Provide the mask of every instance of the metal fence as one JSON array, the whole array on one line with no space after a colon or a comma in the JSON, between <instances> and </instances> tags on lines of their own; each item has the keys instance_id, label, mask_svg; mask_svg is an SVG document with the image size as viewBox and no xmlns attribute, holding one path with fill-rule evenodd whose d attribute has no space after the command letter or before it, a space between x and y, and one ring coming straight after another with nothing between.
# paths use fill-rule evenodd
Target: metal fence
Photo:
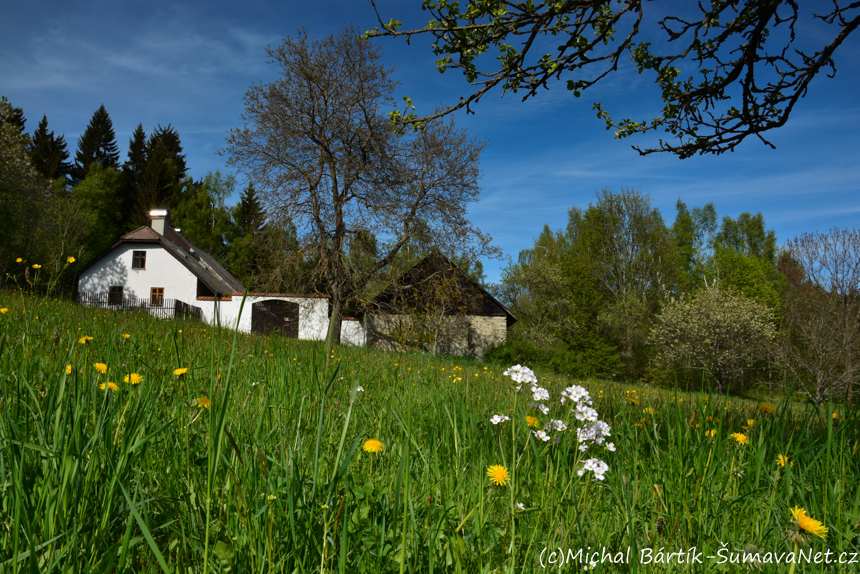
<instances>
[{"instance_id":1,"label":"metal fence","mask_svg":"<svg viewBox=\"0 0 860 574\"><path fill-rule=\"evenodd\" d=\"M160 305L153 305L150 299L130 297L117 297L108 293L78 293L76 299L77 303L85 306L125 312L134 311L141 311L163 319L188 318L192 317L202 321L203 317L201 308L187 304L179 300L171 299L160 299Z\"/></svg>"}]
</instances>

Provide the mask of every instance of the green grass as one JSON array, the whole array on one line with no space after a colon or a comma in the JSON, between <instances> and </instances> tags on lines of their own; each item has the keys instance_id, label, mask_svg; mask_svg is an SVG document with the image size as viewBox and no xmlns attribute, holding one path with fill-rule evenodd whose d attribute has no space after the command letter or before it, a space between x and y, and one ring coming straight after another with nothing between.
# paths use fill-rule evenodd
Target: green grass
<instances>
[{"instance_id":1,"label":"green grass","mask_svg":"<svg viewBox=\"0 0 860 574\"><path fill-rule=\"evenodd\" d=\"M698 394L677 393L585 380L601 418L611 424L616 453L593 448L583 456L571 431L557 444L537 441L526 425L528 395L516 393L498 365L341 347L328 359L320 343L235 334L193 322L160 321L143 315L88 310L63 302L0 290L0 381L0 572L535 572L553 549L605 548L637 558L644 549L675 551L696 546L705 556L755 543L764 552L790 552L791 507L800 506L830 529L825 540L810 537L804 550L860 553L860 504L857 412L845 406L815 408L797 403L776 403L772 415L758 410L758 403ZM601 564L596 572L745 571L747 567L705 559L701 566ZM540 381L551 392L551 415L577 427L568 407L559 405L560 390L576 382L553 375ZM582 460L595 455L611 466L604 483L577 476ZM485 470L495 464L506 466L511 479L506 486L491 486ZM858 566L799 564L797 572L855 572ZM381 440L385 451L371 455L360 448L369 437ZM489 420L493 414L511 414L512 421L495 427ZM750 443L741 447L729 435L744 431ZM144 376L138 386L122 382L131 372ZM766 572L786 572L788 565L763 565ZM785 454L794 466L778 467L776 455ZM118 384L116 393L98 388L107 380ZM111 370L101 375L93 364L105 363ZM182 378L172 374L180 366L190 369ZM582 571L581 565L566 565L562 571Z\"/></svg>"}]
</instances>

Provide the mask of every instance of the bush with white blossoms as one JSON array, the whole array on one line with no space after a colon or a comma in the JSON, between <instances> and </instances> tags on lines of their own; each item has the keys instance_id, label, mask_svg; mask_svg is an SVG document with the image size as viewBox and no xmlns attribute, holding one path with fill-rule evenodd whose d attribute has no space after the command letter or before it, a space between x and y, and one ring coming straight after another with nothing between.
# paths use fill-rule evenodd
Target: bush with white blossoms
<instances>
[{"instance_id":1,"label":"bush with white blossoms","mask_svg":"<svg viewBox=\"0 0 860 574\"><path fill-rule=\"evenodd\" d=\"M563 433L569 430L575 430L579 452L584 453L593 447L602 447L606 450L615 452L615 445L605 439L611 435L611 428L606 422L599 420L599 414L593 407L589 392L581 386L574 385L565 389L561 394L560 403L565 406L570 401L573 418L580 424L576 429L568 429L568 423L559 419L552 419L544 425L544 429L532 432L535 439L544 442L560 442ZM527 405L545 415L549 415L550 409L546 403L551 400L548 390L539 386L537 377L528 367L516 365L503 372L516 384L516 391L521 392L524 385L529 384L533 400ZM609 468L606 463L596 458L590 458L582 462L583 466L578 471L578 475L582 476L587 472L591 472L593 480L602 481ZM506 415L495 415L489 420L495 425L511 420Z\"/></svg>"}]
</instances>

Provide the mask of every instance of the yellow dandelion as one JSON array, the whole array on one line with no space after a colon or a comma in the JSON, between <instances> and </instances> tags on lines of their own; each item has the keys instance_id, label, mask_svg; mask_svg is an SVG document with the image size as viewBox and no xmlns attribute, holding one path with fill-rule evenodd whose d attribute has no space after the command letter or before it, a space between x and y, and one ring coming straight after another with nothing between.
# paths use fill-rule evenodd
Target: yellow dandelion
<instances>
[{"instance_id":1,"label":"yellow dandelion","mask_svg":"<svg viewBox=\"0 0 860 574\"><path fill-rule=\"evenodd\" d=\"M135 373L131 373L130 375L126 375L123 379L125 383L130 383L128 384L136 385L142 382L143 376L139 374Z\"/></svg>"},{"instance_id":2,"label":"yellow dandelion","mask_svg":"<svg viewBox=\"0 0 860 574\"><path fill-rule=\"evenodd\" d=\"M186 368L178 368L173 371L173 375L180 377L184 376L187 373L188 369Z\"/></svg>"},{"instance_id":3,"label":"yellow dandelion","mask_svg":"<svg viewBox=\"0 0 860 574\"><path fill-rule=\"evenodd\" d=\"M66 375L70 375L72 372L72 365L70 364L68 364L65 369L65 373Z\"/></svg>"},{"instance_id":4,"label":"yellow dandelion","mask_svg":"<svg viewBox=\"0 0 860 574\"><path fill-rule=\"evenodd\" d=\"M807 515L805 509L795 506L795 508L790 510L794 522L799 528L801 530L823 539L826 537L828 530L821 522L812 518Z\"/></svg>"},{"instance_id":5,"label":"yellow dandelion","mask_svg":"<svg viewBox=\"0 0 860 574\"><path fill-rule=\"evenodd\" d=\"M95 363L93 366L98 372L102 374L106 374L108 370L108 366L106 364L102 363Z\"/></svg>"},{"instance_id":6,"label":"yellow dandelion","mask_svg":"<svg viewBox=\"0 0 860 574\"><path fill-rule=\"evenodd\" d=\"M79 344L85 345L89 344L94 338L90 336L85 336L78 340Z\"/></svg>"},{"instance_id":7,"label":"yellow dandelion","mask_svg":"<svg viewBox=\"0 0 860 574\"><path fill-rule=\"evenodd\" d=\"M789 459L785 456L781 454L779 454L776 458L776 462L780 467L784 468L787 464L793 467L793 462L789 461Z\"/></svg>"},{"instance_id":8,"label":"yellow dandelion","mask_svg":"<svg viewBox=\"0 0 860 574\"><path fill-rule=\"evenodd\" d=\"M742 433L731 433L730 437L734 439L738 444L742 445L749 444L749 441L746 435Z\"/></svg>"},{"instance_id":9,"label":"yellow dandelion","mask_svg":"<svg viewBox=\"0 0 860 574\"><path fill-rule=\"evenodd\" d=\"M751 427L756 424L756 423L755 419L747 419L747 425L749 425Z\"/></svg>"},{"instance_id":10,"label":"yellow dandelion","mask_svg":"<svg viewBox=\"0 0 860 574\"><path fill-rule=\"evenodd\" d=\"M127 334L123 334L123 338L125 339L129 339L131 336L130 334L126 333Z\"/></svg>"},{"instance_id":11,"label":"yellow dandelion","mask_svg":"<svg viewBox=\"0 0 860 574\"><path fill-rule=\"evenodd\" d=\"M705 432L705 436L710 438L714 438L716 434L716 429L712 429Z\"/></svg>"},{"instance_id":12,"label":"yellow dandelion","mask_svg":"<svg viewBox=\"0 0 860 574\"><path fill-rule=\"evenodd\" d=\"M487 468L486 474L490 479L491 482L498 486L504 486L508 480L508 471L504 466L498 465L492 465Z\"/></svg>"},{"instance_id":13,"label":"yellow dandelion","mask_svg":"<svg viewBox=\"0 0 860 574\"><path fill-rule=\"evenodd\" d=\"M32 267L32 268L37 269L37 270L41 268L41 265L37 264L33 264Z\"/></svg>"},{"instance_id":14,"label":"yellow dandelion","mask_svg":"<svg viewBox=\"0 0 860 574\"><path fill-rule=\"evenodd\" d=\"M102 383L98 386L102 390L117 391L119 390L119 388L115 383L111 382L106 382L108 383Z\"/></svg>"},{"instance_id":15,"label":"yellow dandelion","mask_svg":"<svg viewBox=\"0 0 860 574\"><path fill-rule=\"evenodd\" d=\"M366 452L371 453L378 453L383 451L384 447L382 442L377 439L369 439L364 442L362 449Z\"/></svg>"},{"instance_id":16,"label":"yellow dandelion","mask_svg":"<svg viewBox=\"0 0 860 574\"><path fill-rule=\"evenodd\" d=\"M21 263L23 261L22 258L18 257L16 260L16 263Z\"/></svg>"},{"instance_id":17,"label":"yellow dandelion","mask_svg":"<svg viewBox=\"0 0 860 574\"><path fill-rule=\"evenodd\" d=\"M75 257L70 256L70 257L67 258L67 263L70 264L74 263L76 261Z\"/></svg>"},{"instance_id":18,"label":"yellow dandelion","mask_svg":"<svg viewBox=\"0 0 860 574\"><path fill-rule=\"evenodd\" d=\"M774 406L768 403L764 403L760 405L759 404L758 409L759 411L764 413L773 414L776 410Z\"/></svg>"},{"instance_id":19,"label":"yellow dandelion","mask_svg":"<svg viewBox=\"0 0 860 574\"><path fill-rule=\"evenodd\" d=\"M536 428L539 426L539 422L537 418L533 416L527 416L525 420L526 420L527 425L532 428Z\"/></svg>"},{"instance_id":20,"label":"yellow dandelion","mask_svg":"<svg viewBox=\"0 0 860 574\"><path fill-rule=\"evenodd\" d=\"M210 408L211 404L210 398L206 397L200 397L196 399L195 398L195 403L198 408Z\"/></svg>"},{"instance_id":21,"label":"yellow dandelion","mask_svg":"<svg viewBox=\"0 0 860 574\"><path fill-rule=\"evenodd\" d=\"M8 308L0 308L0 314L6 314L8 312Z\"/></svg>"}]
</instances>

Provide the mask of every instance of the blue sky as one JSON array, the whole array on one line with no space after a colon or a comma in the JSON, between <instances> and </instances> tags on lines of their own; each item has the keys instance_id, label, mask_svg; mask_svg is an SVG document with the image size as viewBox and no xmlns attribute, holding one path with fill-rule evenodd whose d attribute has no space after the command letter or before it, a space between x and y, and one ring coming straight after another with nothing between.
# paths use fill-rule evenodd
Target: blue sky
<instances>
[{"instance_id":1,"label":"blue sky","mask_svg":"<svg viewBox=\"0 0 860 574\"><path fill-rule=\"evenodd\" d=\"M654 146L656 139L615 140L591 110L593 101L602 101L617 117L650 118L658 114L660 99L649 77L624 70L575 99L561 84L523 104L516 95L489 94L475 107L475 115L457 114L458 124L490 143L483 155L481 200L470 208L470 218L514 259L547 224L554 229L564 227L570 206L587 207L600 189L638 188L650 196L669 224L675 217L675 203L680 197L691 207L713 201L720 216L760 211L782 243L802 232L856 226L860 208L860 34L855 34L836 53L837 77L817 77L785 128L770 134L775 150L749 139L735 153L682 160L663 155L639 156L630 145ZM304 27L318 38L352 21L363 31L377 24L370 4L360 0L313 2L175 2L121 3L101 1L55 2L33 0L6 5L0 28L0 93L25 112L30 133L45 113L51 129L65 136L72 153L93 112L103 103L111 116L124 161L130 135L139 122L148 133L158 124L172 124L180 134L192 176L201 177L210 170L228 171L225 158L216 154L230 128L239 126L244 94L252 83L275 80L277 69L266 63L265 48ZM409 47L403 41L380 40L400 82L397 96L410 95L420 111L458 100L469 89L461 75L437 73L428 38L415 37ZM430 18L419 10L420 1L380 1L381 13L418 26ZM824 40L819 27L803 25L798 30L801 39ZM489 281L496 281L505 261L484 261Z\"/></svg>"}]
</instances>

